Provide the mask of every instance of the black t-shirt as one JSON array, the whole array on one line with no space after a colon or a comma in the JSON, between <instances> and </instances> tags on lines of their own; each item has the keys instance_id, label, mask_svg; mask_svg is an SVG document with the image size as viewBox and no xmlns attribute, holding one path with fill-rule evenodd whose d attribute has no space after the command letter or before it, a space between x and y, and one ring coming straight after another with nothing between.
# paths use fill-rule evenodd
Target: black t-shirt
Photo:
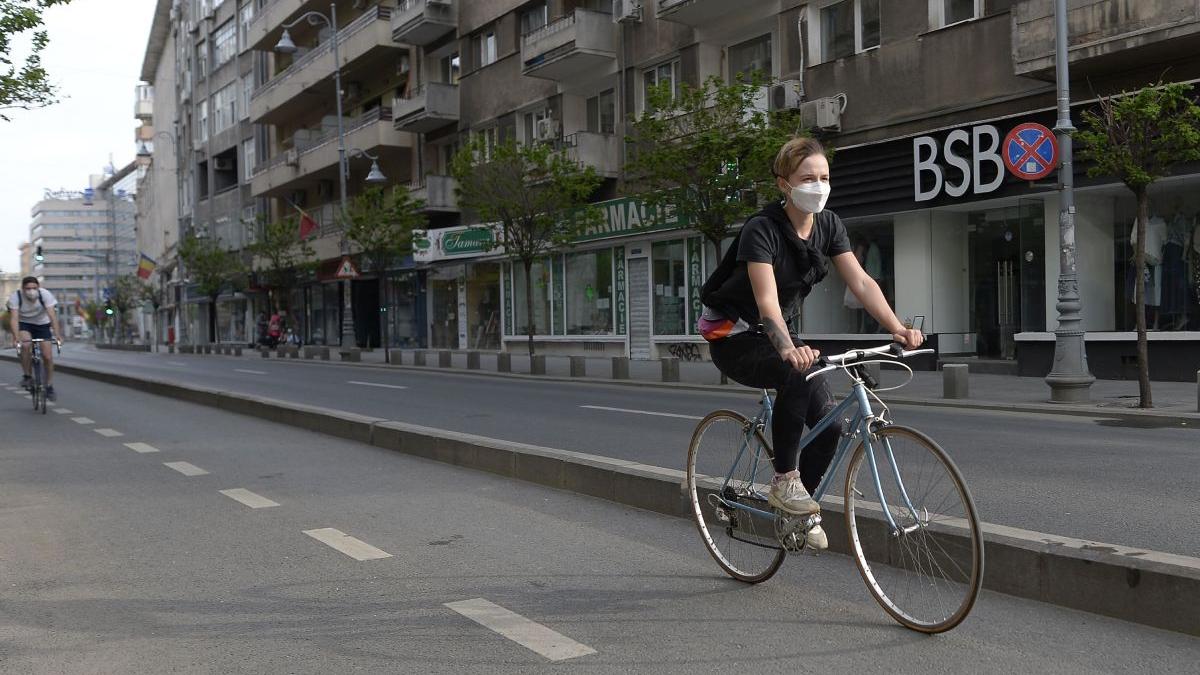
<instances>
[{"instance_id":1,"label":"black t-shirt","mask_svg":"<svg viewBox=\"0 0 1200 675\"><path fill-rule=\"evenodd\" d=\"M837 215L827 210L817 214L808 240L800 239L781 205L771 204L746 222L737 238L735 254L732 249L702 289L702 301L728 318L744 320L753 327L761 321L747 269L747 262L764 262L773 266L780 307L786 320L799 314L802 301L827 272L828 258L851 251L851 247L845 226Z\"/></svg>"}]
</instances>

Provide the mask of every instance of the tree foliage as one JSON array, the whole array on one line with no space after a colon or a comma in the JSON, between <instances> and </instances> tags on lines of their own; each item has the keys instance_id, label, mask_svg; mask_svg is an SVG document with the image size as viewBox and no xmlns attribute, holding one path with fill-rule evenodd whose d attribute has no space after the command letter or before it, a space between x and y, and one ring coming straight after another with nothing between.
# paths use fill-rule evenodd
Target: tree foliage
<instances>
[{"instance_id":1,"label":"tree foliage","mask_svg":"<svg viewBox=\"0 0 1200 675\"><path fill-rule=\"evenodd\" d=\"M638 192L656 219L673 213L718 247L733 226L757 210L760 201L779 198L771 168L775 154L788 139L801 132L797 111L765 112L762 92L771 82L759 72L728 83L714 75L697 88L682 82L674 91L668 81L647 90L646 112L630 121L628 172L631 188Z\"/></svg>"},{"instance_id":2,"label":"tree foliage","mask_svg":"<svg viewBox=\"0 0 1200 675\"><path fill-rule=\"evenodd\" d=\"M237 289L243 285L246 277L246 267L238 255L221 247L219 241L215 238L191 236L183 239L179 246L179 254L184 263L187 276L195 284L202 295L210 300L208 308L209 316L209 341L214 341L216 337L216 301L223 291Z\"/></svg>"},{"instance_id":3,"label":"tree foliage","mask_svg":"<svg viewBox=\"0 0 1200 675\"><path fill-rule=\"evenodd\" d=\"M41 55L50 40L43 24L44 11L53 6L66 4L71 0L0 0L0 110L41 108L56 102L56 91L41 63ZM29 52L23 59L13 53L15 46L23 46L25 36L29 37ZM0 120L8 121L8 117L0 111Z\"/></svg>"},{"instance_id":4,"label":"tree foliage","mask_svg":"<svg viewBox=\"0 0 1200 675\"><path fill-rule=\"evenodd\" d=\"M1082 129L1076 134L1082 145L1081 156L1093 164L1089 169L1089 176L1114 176L1126 185L1137 197L1138 211L1134 267L1139 279L1146 265L1145 244L1150 211L1149 189L1155 182L1169 175L1176 164L1200 160L1200 106L1195 102L1192 85L1179 83L1164 84L1160 83L1135 92L1099 98L1096 111L1085 111L1082 117ZM1136 324L1138 335L1138 350L1140 405L1145 408L1153 407L1149 376L1145 307L1145 284L1135 283Z\"/></svg>"},{"instance_id":5,"label":"tree foliage","mask_svg":"<svg viewBox=\"0 0 1200 675\"><path fill-rule=\"evenodd\" d=\"M462 207L477 214L482 223L497 224L500 243L507 254L520 261L528 281L533 262L560 246L565 245L594 222L598 215L588 205L588 200L603 181L591 166L583 166L552 145L541 143L519 144L512 138L492 146L481 135L467 145L453 160L451 170L457 184L457 194ZM525 296L529 353L534 354L533 338L538 329L533 318L532 284L527 282Z\"/></svg>"},{"instance_id":6,"label":"tree foliage","mask_svg":"<svg viewBox=\"0 0 1200 675\"><path fill-rule=\"evenodd\" d=\"M255 258L255 268L263 274L267 287L276 292L276 297L284 299L285 304L291 290L297 285L301 278L313 269L316 263L316 252L308 242L300 238L298 221L294 216L270 221L263 220L260 224L258 239L247 248Z\"/></svg>"},{"instance_id":7,"label":"tree foliage","mask_svg":"<svg viewBox=\"0 0 1200 675\"><path fill-rule=\"evenodd\" d=\"M132 309L140 305L143 301L145 284L134 274L120 275L115 279L110 290L109 299L115 311L116 337L119 342L123 339L126 314Z\"/></svg>"},{"instance_id":8,"label":"tree foliage","mask_svg":"<svg viewBox=\"0 0 1200 675\"><path fill-rule=\"evenodd\" d=\"M381 273L394 264L398 258L411 251L412 231L424 225L425 219L421 211L424 205L423 201L412 197L408 190L400 187L385 188L373 185L350 200L345 215L346 237L359 251L360 265L363 269Z\"/></svg>"}]
</instances>

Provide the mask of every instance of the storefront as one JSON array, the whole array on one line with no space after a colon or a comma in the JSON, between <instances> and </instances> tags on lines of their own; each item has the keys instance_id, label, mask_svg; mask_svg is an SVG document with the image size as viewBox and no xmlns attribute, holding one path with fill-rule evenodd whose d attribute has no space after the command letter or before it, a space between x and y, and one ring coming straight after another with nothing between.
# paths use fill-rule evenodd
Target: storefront
<instances>
[{"instance_id":1,"label":"storefront","mask_svg":"<svg viewBox=\"0 0 1200 675\"><path fill-rule=\"evenodd\" d=\"M414 314L414 321L422 320L428 336L428 346L433 349L496 350L500 348L501 322L501 291L500 287L502 247L498 247L495 229L483 226L459 226L428 231L414 231L414 261L421 266L425 276L424 310L419 318Z\"/></svg>"}]
</instances>

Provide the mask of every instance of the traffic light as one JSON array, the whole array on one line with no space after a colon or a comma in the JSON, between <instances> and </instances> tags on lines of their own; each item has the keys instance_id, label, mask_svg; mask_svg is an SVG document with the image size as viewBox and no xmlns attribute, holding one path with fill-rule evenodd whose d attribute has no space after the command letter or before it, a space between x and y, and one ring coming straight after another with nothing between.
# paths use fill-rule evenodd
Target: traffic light
<instances>
[{"instance_id":1,"label":"traffic light","mask_svg":"<svg viewBox=\"0 0 1200 675\"><path fill-rule=\"evenodd\" d=\"M34 258L36 262L43 262L44 260L43 247L40 245L36 247Z\"/></svg>"},{"instance_id":2,"label":"traffic light","mask_svg":"<svg viewBox=\"0 0 1200 675\"><path fill-rule=\"evenodd\" d=\"M115 312L113 307L111 301L107 301L105 305L105 314L108 316L112 316Z\"/></svg>"}]
</instances>

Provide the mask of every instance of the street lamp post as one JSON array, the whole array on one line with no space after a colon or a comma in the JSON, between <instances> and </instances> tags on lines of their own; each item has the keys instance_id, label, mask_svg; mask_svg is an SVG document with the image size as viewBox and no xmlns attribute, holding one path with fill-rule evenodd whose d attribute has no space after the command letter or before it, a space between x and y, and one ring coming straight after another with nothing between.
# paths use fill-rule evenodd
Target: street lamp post
<instances>
[{"instance_id":1,"label":"street lamp post","mask_svg":"<svg viewBox=\"0 0 1200 675\"><path fill-rule=\"evenodd\" d=\"M1060 179L1059 249L1060 259L1057 310L1059 314L1052 371L1044 378L1051 389L1051 401L1064 403L1083 402L1089 400L1089 390L1095 378L1088 372L1081 313L1082 305L1079 294L1076 264L1075 225L1075 208L1073 196L1073 153L1072 134L1075 130L1070 117L1070 92L1066 0L1055 0L1056 36L1056 55L1058 120L1055 129L1061 154Z\"/></svg>"},{"instance_id":2,"label":"street lamp post","mask_svg":"<svg viewBox=\"0 0 1200 675\"><path fill-rule=\"evenodd\" d=\"M177 148L174 134L161 129L152 136L152 143L161 137L166 139L171 145L173 154L178 155ZM154 336L154 348L157 353L159 349L159 342L161 330L159 311L157 306L154 311L153 322ZM141 159L152 159L153 153L143 141L138 146L136 156ZM160 288L159 292L160 302L165 294L165 286L160 272ZM176 191L179 192L178 166L171 169L176 175ZM166 239L164 235L164 252Z\"/></svg>"}]
</instances>

